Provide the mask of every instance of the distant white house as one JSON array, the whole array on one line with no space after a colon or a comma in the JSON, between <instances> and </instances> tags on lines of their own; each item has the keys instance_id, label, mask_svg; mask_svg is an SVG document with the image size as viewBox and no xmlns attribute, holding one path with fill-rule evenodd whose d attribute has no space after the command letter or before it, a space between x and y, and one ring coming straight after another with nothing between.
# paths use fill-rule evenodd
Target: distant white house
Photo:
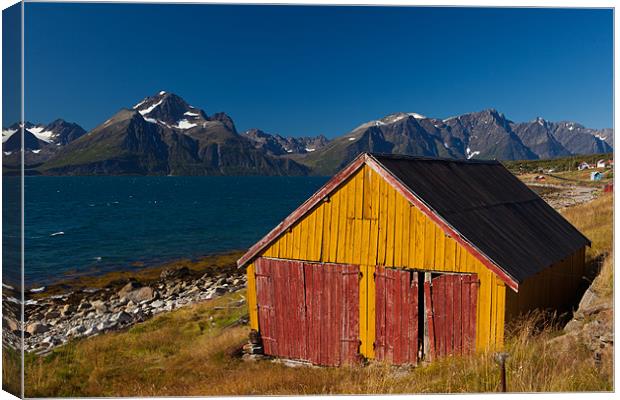
<instances>
[{"instance_id":1,"label":"distant white house","mask_svg":"<svg viewBox=\"0 0 620 400\"><path fill-rule=\"evenodd\" d=\"M596 166L598 168L604 168L608 165L607 164L606 160L602 159L600 160L598 160Z\"/></svg>"},{"instance_id":2,"label":"distant white house","mask_svg":"<svg viewBox=\"0 0 620 400\"><path fill-rule=\"evenodd\" d=\"M589 169L592 167L587 162L583 161L578 165L577 169L581 171L582 170Z\"/></svg>"}]
</instances>

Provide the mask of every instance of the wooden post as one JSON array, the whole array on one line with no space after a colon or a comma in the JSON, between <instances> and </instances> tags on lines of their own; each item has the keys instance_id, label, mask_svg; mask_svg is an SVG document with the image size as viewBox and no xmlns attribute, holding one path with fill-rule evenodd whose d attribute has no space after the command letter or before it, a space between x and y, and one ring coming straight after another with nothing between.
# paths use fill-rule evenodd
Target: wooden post
<instances>
[{"instance_id":1,"label":"wooden post","mask_svg":"<svg viewBox=\"0 0 620 400\"><path fill-rule=\"evenodd\" d=\"M428 321L427 308L425 303L424 305L423 309L424 311L423 317L424 321L424 330L423 351L425 360L429 360L430 350L429 332ZM424 282L431 282L431 273L427 271L424 275ZM426 303L423 295L420 301ZM421 286L424 287L424 285Z\"/></svg>"}]
</instances>

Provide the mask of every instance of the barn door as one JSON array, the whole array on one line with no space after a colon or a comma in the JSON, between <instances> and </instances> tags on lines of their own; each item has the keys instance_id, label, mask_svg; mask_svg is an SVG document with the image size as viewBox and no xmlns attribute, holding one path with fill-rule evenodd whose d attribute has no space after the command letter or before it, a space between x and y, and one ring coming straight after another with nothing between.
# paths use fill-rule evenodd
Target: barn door
<instances>
[{"instance_id":1,"label":"barn door","mask_svg":"<svg viewBox=\"0 0 620 400\"><path fill-rule=\"evenodd\" d=\"M375 281L375 324L376 328L375 351L375 359L392 364L415 364L418 360L419 341L418 300L418 272L409 270L386 268L378 266L376 270Z\"/></svg>"},{"instance_id":2,"label":"barn door","mask_svg":"<svg viewBox=\"0 0 620 400\"><path fill-rule=\"evenodd\" d=\"M259 328L266 354L280 357L310 361L314 364L334 366L358 362L359 344L359 267L351 265L306 263L298 261L259 258L256 263L257 301Z\"/></svg>"},{"instance_id":3,"label":"barn door","mask_svg":"<svg viewBox=\"0 0 620 400\"><path fill-rule=\"evenodd\" d=\"M430 353L432 359L452 354L466 354L475 350L476 327L477 295L479 283L476 274L439 274L430 281L425 282L424 290L425 298L425 307L427 318Z\"/></svg>"},{"instance_id":4,"label":"barn door","mask_svg":"<svg viewBox=\"0 0 620 400\"><path fill-rule=\"evenodd\" d=\"M357 363L359 359L359 275L359 267L351 265L305 263L304 267L306 287L305 295L306 299L308 342L308 360L314 364L333 366Z\"/></svg>"},{"instance_id":5,"label":"barn door","mask_svg":"<svg viewBox=\"0 0 620 400\"><path fill-rule=\"evenodd\" d=\"M265 353L296 359L305 359L307 353L305 304L303 285L303 263L295 261L278 261L260 258L256 263L257 304L259 325Z\"/></svg>"}]
</instances>

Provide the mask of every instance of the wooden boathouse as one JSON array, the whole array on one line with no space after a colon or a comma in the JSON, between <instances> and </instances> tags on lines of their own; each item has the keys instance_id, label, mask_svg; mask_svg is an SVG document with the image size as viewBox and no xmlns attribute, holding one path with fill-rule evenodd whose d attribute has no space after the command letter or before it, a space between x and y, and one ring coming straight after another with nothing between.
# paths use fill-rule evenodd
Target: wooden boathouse
<instances>
[{"instance_id":1,"label":"wooden boathouse","mask_svg":"<svg viewBox=\"0 0 620 400\"><path fill-rule=\"evenodd\" d=\"M333 366L354 363L365 357L395 364L414 364L421 360L485 349L500 349L503 343L505 324L521 313L537 308L561 309L572 301L584 275L585 248L591 242L498 161L453 160L363 153L356 158L249 250L238 262L239 267L247 267L250 328L260 333L265 354Z\"/></svg>"}]
</instances>

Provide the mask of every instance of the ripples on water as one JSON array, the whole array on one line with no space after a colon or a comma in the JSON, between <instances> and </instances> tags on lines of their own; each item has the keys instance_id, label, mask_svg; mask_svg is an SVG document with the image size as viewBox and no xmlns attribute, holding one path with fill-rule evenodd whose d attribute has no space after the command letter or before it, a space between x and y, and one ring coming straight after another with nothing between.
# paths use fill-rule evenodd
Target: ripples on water
<instances>
[{"instance_id":1,"label":"ripples on water","mask_svg":"<svg viewBox=\"0 0 620 400\"><path fill-rule=\"evenodd\" d=\"M26 285L47 284L68 274L83 273L95 273L127 268L134 262L152 263L176 258L196 257L215 252L247 248L264 235L322 185L328 179L324 177L25 177L25 205Z\"/></svg>"}]
</instances>

